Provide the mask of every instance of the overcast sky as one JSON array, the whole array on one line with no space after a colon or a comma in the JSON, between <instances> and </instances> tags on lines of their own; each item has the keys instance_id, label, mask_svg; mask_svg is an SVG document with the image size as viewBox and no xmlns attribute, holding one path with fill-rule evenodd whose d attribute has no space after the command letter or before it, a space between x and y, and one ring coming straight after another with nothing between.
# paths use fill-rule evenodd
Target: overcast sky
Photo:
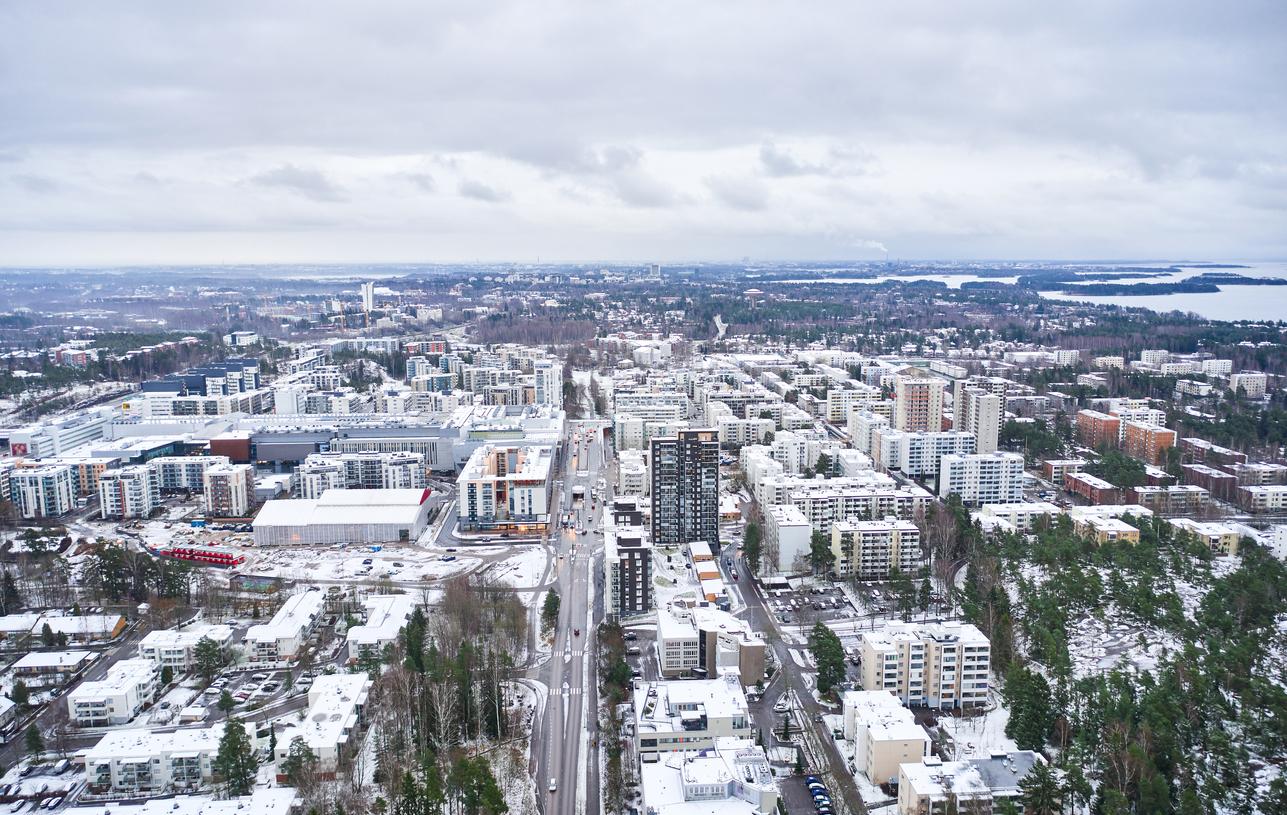
<instances>
[{"instance_id":1,"label":"overcast sky","mask_svg":"<svg viewBox=\"0 0 1287 815\"><path fill-rule=\"evenodd\" d=\"M45 2L0 5L0 265L332 261L827 259L903 258L1279 258L1287 256L1287 2L1074 2L586 2L324 3Z\"/></svg>"}]
</instances>

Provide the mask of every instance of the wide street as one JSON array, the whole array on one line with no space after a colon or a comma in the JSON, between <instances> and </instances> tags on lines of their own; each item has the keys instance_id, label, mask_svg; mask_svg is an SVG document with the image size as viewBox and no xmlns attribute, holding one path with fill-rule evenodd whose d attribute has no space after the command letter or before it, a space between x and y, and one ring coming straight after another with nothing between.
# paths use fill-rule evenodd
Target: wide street
<instances>
[{"instance_id":1,"label":"wide street","mask_svg":"<svg viewBox=\"0 0 1287 815\"><path fill-rule=\"evenodd\" d=\"M778 667L760 699L751 706L753 718L764 734L765 745L778 744L782 714L774 712L774 706L789 689L799 704L791 710L793 730L799 728L796 739L804 738L806 745L806 760L806 771L821 778L831 791L833 803L844 803L839 815L866 815L867 811L848 768L850 757L842 755L826 725L818 719L825 713L838 713L839 709L824 708L814 697L804 671L791 657L781 635L777 621L765 606L763 597L747 565L735 547L727 547L721 558L721 567L729 560L739 579L734 584L746 605L742 615L756 631L765 632L774 651ZM807 796L801 792L797 806L785 784L783 792L789 812L812 813Z\"/></svg>"},{"instance_id":2,"label":"wide street","mask_svg":"<svg viewBox=\"0 0 1287 815\"><path fill-rule=\"evenodd\" d=\"M597 812L599 791L597 752L597 688L594 640L602 610L598 563L602 556L602 501L595 497L598 479L604 476L607 451L602 440L603 422L570 422L562 463L563 485L554 494L550 542L555 553L555 586L561 598L560 617L555 625L551 657L533 675L549 688L549 695L537 728L537 745L535 751L537 796L545 815ZM563 529L560 522L567 512L574 513L571 528ZM585 500L573 500L573 488L585 487Z\"/></svg>"}]
</instances>

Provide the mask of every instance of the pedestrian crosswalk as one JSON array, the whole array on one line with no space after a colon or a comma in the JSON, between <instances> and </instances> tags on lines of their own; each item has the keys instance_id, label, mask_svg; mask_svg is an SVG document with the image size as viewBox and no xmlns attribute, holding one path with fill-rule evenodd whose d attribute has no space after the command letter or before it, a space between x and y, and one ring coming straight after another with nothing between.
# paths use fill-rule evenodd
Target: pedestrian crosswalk
<instances>
[{"instance_id":1,"label":"pedestrian crosswalk","mask_svg":"<svg viewBox=\"0 0 1287 815\"><path fill-rule=\"evenodd\" d=\"M583 695L583 688L555 688L550 691L550 697L571 696L578 696Z\"/></svg>"}]
</instances>

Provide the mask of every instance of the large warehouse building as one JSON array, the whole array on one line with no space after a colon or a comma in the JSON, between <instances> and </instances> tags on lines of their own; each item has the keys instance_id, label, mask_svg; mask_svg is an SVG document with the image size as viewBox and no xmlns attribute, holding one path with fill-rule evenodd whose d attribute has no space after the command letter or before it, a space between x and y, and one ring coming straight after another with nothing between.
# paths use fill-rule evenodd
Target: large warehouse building
<instances>
[{"instance_id":1,"label":"large warehouse building","mask_svg":"<svg viewBox=\"0 0 1287 815\"><path fill-rule=\"evenodd\" d=\"M316 500L300 499L271 500L265 503L253 523L255 541L258 546L325 545L342 543L369 544L414 541L427 528L430 505L427 500L430 494L428 489L381 489L359 490L329 489Z\"/></svg>"}]
</instances>

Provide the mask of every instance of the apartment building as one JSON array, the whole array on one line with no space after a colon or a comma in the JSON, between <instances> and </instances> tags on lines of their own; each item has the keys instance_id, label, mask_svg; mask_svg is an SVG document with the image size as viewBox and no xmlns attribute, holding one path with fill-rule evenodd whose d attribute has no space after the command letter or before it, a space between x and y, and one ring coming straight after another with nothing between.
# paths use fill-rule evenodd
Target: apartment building
<instances>
[{"instance_id":1,"label":"apartment building","mask_svg":"<svg viewBox=\"0 0 1287 815\"><path fill-rule=\"evenodd\" d=\"M1251 486L1239 487L1235 495L1239 507L1247 511L1254 513L1279 512L1287 510L1287 485L1269 485L1265 486Z\"/></svg>"},{"instance_id":2,"label":"apartment building","mask_svg":"<svg viewBox=\"0 0 1287 815\"><path fill-rule=\"evenodd\" d=\"M1235 556L1238 552L1242 536L1238 529L1229 524L1218 522L1206 522L1185 518L1176 518L1169 521L1175 528L1192 537L1208 547L1213 554Z\"/></svg>"},{"instance_id":3,"label":"apartment building","mask_svg":"<svg viewBox=\"0 0 1287 815\"><path fill-rule=\"evenodd\" d=\"M71 720L79 727L105 727L124 724L130 721L155 700L160 687L161 665L151 659L135 658L118 661L102 679L83 682L67 694L66 701Z\"/></svg>"},{"instance_id":4,"label":"apartment building","mask_svg":"<svg viewBox=\"0 0 1287 815\"><path fill-rule=\"evenodd\" d=\"M206 514L218 518L243 518L248 516L254 495L254 467L250 464L227 464L213 466L206 469L203 475L204 502Z\"/></svg>"},{"instance_id":5,"label":"apartment building","mask_svg":"<svg viewBox=\"0 0 1287 815\"><path fill-rule=\"evenodd\" d=\"M189 793L208 790L215 784L213 765L225 727L222 722L205 728L154 731L147 729L126 729L109 731L92 747L85 751L84 758L87 780L87 791L90 796L147 797L178 793Z\"/></svg>"},{"instance_id":6,"label":"apartment building","mask_svg":"<svg viewBox=\"0 0 1287 815\"><path fill-rule=\"evenodd\" d=\"M362 602L364 610L363 622L349 628L346 634L350 657L354 658L371 653L382 654L385 648L397 642L400 634L413 614L417 604L414 598L407 594L382 594L367 597Z\"/></svg>"},{"instance_id":7,"label":"apartment building","mask_svg":"<svg viewBox=\"0 0 1287 815\"><path fill-rule=\"evenodd\" d=\"M363 451L365 452L311 453L296 470L299 496L306 499L318 499L326 489L424 489L427 484L423 454L415 452Z\"/></svg>"},{"instance_id":8,"label":"apartment building","mask_svg":"<svg viewBox=\"0 0 1287 815\"><path fill-rule=\"evenodd\" d=\"M1153 465L1161 464L1165 461L1167 449L1175 446L1177 436L1175 431L1156 425L1133 421L1123 421L1122 426L1122 449L1127 455Z\"/></svg>"},{"instance_id":9,"label":"apartment building","mask_svg":"<svg viewBox=\"0 0 1287 815\"><path fill-rule=\"evenodd\" d=\"M159 487L162 492L186 490L192 492L204 490L206 469L214 466L229 465L233 462L229 457L221 455L209 456L163 456L152 459L147 463L156 469Z\"/></svg>"},{"instance_id":10,"label":"apartment building","mask_svg":"<svg viewBox=\"0 0 1287 815\"><path fill-rule=\"evenodd\" d=\"M1082 472L1072 472L1065 475L1063 485L1068 492L1082 496L1095 505L1107 505L1116 504L1121 501L1121 491L1112 483L1091 474Z\"/></svg>"},{"instance_id":11,"label":"apartment building","mask_svg":"<svg viewBox=\"0 0 1287 815\"><path fill-rule=\"evenodd\" d=\"M974 505L989 503L1011 503L1023 500L1024 462L1022 454L997 452L988 454L946 455L942 456L938 484L939 495L944 498L952 494L958 495L964 503Z\"/></svg>"},{"instance_id":12,"label":"apartment building","mask_svg":"<svg viewBox=\"0 0 1287 815\"><path fill-rule=\"evenodd\" d=\"M791 486L786 495L786 502L796 506L809 521L813 531L829 534L833 523L853 518L868 519L891 517L910 519L927 508L931 500L930 494L919 486L899 487L857 483L843 483L846 479L825 479L809 483Z\"/></svg>"},{"instance_id":13,"label":"apartment building","mask_svg":"<svg viewBox=\"0 0 1287 815\"><path fill-rule=\"evenodd\" d=\"M973 433L960 431L944 431L923 433L879 430L874 433L871 453L873 464L886 470L897 471L911 477L932 477L939 473L943 455L966 455L975 453L977 440Z\"/></svg>"},{"instance_id":14,"label":"apartment building","mask_svg":"<svg viewBox=\"0 0 1287 815\"><path fill-rule=\"evenodd\" d=\"M949 812L972 813L992 815L1002 801L1011 801L1022 812L1022 791L1020 784L1036 764L1045 762L1041 755L1032 751L994 752L986 758L973 758L956 761L944 761L938 757L928 756L918 763L910 762L899 765L897 815L938 815Z\"/></svg>"},{"instance_id":15,"label":"apartment building","mask_svg":"<svg viewBox=\"0 0 1287 815\"><path fill-rule=\"evenodd\" d=\"M12 470L9 477L11 499L16 506L19 515L25 519L60 517L72 511L76 505L76 491L72 468L66 464L34 467L19 467Z\"/></svg>"},{"instance_id":16,"label":"apartment building","mask_svg":"<svg viewBox=\"0 0 1287 815\"><path fill-rule=\"evenodd\" d=\"M1116 416L1093 410L1080 410L1076 416L1076 431L1078 439L1085 446L1096 449L1107 447L1116 447L1119 442L1121 420Z\"/></svg>"},{"instance_id":17,"label":"apartment building","mask_svg":"<svg viewBox=\"0 0 1287 815\"><path fill-rule=\"evenodd\" d=\"M1208 491L1212 497L1225 501L1234 501L1236 490L1240 485L1238 476L1220 469L1202 464L1183 464L1181 468L1181 478L1184 483L1198 486Z\"/></svg>"},{"instance_id":18,"label":"apartment building","mask_svg":"<svg viewBox=\"0 0 1287 815\"><path fill-rule=\"evenodd\" d=\"M1000 394L978 387L968 386L957 389L954 406L954 429L972 434L977 441L975 450L980 453L990 453L997 451L999 440L999 433L1004 412L1004 391Z\"/></svg>"},{"instance_id":19,"label":"apartment building","mask_svg":"<svg viewBox=\"0 0 1287 815\"><path fill-rule=\"evenodd\" d=\"M751 738L754 732L743 688L738 677L729 674L716 679L637 682L634 689L633 700L635 724L635 751L642 762L658 761L664 753L707 749L713 747L715 739L722 737Z\"/></svg>"},{"instance_id":20,"label":"apartment building","mask_svg":"<svg viewBox=\"0 0 1287 815\"><path fill-rule=\"evenodd\" d=\"M764 679L766 646L762 635L752 630L749 623L708 603L688 604L675 602L657 612L657 647L661 674L665 677L695 675L707 678L716 678L728 673L736 673L744 687L754 685Z\"/></svg>"},{"instance_id":21,"label":"apartment building","mask_svg":"<svg viewBox=\"0 0 1287 815\"><path fill-rule=\"evenodd\" d=\"M763 534L760 574L767 575L787 573L799 570L806 561L811 547L812 527L808 519L797 506L780 504L768 506L764 511Z\"/></svg>"},{"instance_id":22,"label":"apartment building","mask_svg":"<svg viewBox=\"0 0 1287 815\"><path fill-rule=\"evenodd\" d=\"M719 544L719 443L714 429L680 431L675 437L651 439L650 451L652 474L651 494L652 508L652 537L655 545L663 547L678 547L693 541L704 541L713 547Z\"/></svg>"},{"instance_id":23,"label":"apartment building","mask_svg":"<svg viewBox=\"0 0 1287 815\"><path fill-rule=\"evenodd\" d=\"M475 449L457 478L459 523L462 529L473 531L489 531L531 533L544 532L550 521L550 503L553 448L546 445L486 444Z\"/></svg>"},{"instance_id":24,"label":"apartment building","mask_svg":"<svg viewBox=\"0 0 1287 815\"><path fill-rule=\"evenodd\" d=\"M692 815L696 812L717 812L723 815L771 815L779 810L779 793L777 783L764 749L748 739L716 737L708 749L669 753L640 765L639 774L644 810L651 815Z\"/></svg>"},{"instance_id":25,"label":"apartment building","mask_svg":"<svg viewBox=\"0 0 1287 815\"><path fill-rule=\"evenodd\" d=\"M1067 474L1072 473L1079 473L1083 471L1087 463L1085 459L1076 458L1072 459L1055 459L1043 460L1041 464L1042 473L1045 478L1058 487L1063 485Z\"/></svg>"},{"instance_id":26,"label":"apartment building","mask_svg":"<svg viewBox=\"0 0 1287 815\"><path fill-rule=\"evenodd\" d=\"M1053 518L1061 514L1062 510L1056 505L1045 502L1019 502L1015 503L982 504L976 516L986 529L995 526L1001 521L1005 530L1025 534L1032 531L1037 520L1043 518Z\"/></svg>"},{"instance_id":27,"label":"apartment building","mask_svg":"<svg viewBox=\"0 0 1287 815\"><path fill-rule=\"evenodd\" d=\"M648 529L644 525L644 514L637 497L619 497L604 507L604 561L605 613L614 618L630 617L653 610L652 547Z\"/></svg>"},{"instance_id":28,"label":"apartment building","mask_svg":"<svg viewBox=\"0 0 1287 815\"><path fill-rule=\"evenodd\" d=\"M1179 440L1178 445L1181 449L1185 459L1190 462L1206 464L1218 467L1226 465L1247 463L1248 459L1246 454L1214 444L1204 439L1192 436Z\"/></svg>"},{"instance_id":29,"label":"apartment building","mask_svg":"<svg viewBox=\"0 0 1287 815\"><path fill-rule=\"evenodd\" d=\"M880 521L848 520L835 522L831 527L830 548L834 558L833 572L836 577L844 579L853 578L860 580L885 580L895 570L906 575L916 575L926 563L925 555L922 550L919 529L911 521L888 518Z\"/></svg>"},{"instance_id":30,"label":"apartment building","mask_svg":"<svg viewBox=\"0 0 1287 815\"><path fill-rule=\"evenodd\" d=\"M253 625L247 631L245 645L248 659L253 662L272 663L283 663L293 660L302 646L309 640L322 616L324 603L323 592L305 591L290 596L268 623Z\"/></svg>"},{"instance_id":31,"label":"apartment building","mask_svg":"<svg viewBox=\"0 0 1287 815\"><path fill-rule=\"evenodd\" d=\"M317 677L308 692L308 708L302 718L289 724L277 734L275 759L279 770L277 780L282 783L288 779L280 770L289 756L291 747L296 740L302 741L318 759L317 770L322 779L329 780L334 778L342 759L359 746L358 736L365 721L366 706L373 682L366 673L321 675Z\"/></svg>"},{"instance_id":32,"label":"apartment building","mask_svg":"<svg viewBox=\"0 0 1287 815\"><path fill-rule=\"evenodd\" d=\"M228 647L232 642L233 632L230 626L202 624L198 623L178 629L151 630L138 644L138 657L152 661L161 667L169 667L178 675L193 672L196 667L195 653L198 643L203 639L210 639L221 647Z\"/></svg>"},{"instance_id":33,"label":"apartment building","mask_svg":"<svg viewBox=\"0 0 1287 815\"><path fill-rule=\"evenodd\" d=\"M881 390L877 387L859 383L853 383L853 387L847 388L831 388L826 392L825 411L825 418L830 424L838 425L846 422L853 409L865 406L881 399Z\"/></svg>"},{"instance_id":34,"label":"apartment building","mask_svg":"<svg viewBox=\"0 0 1287 815\"><path fill-rule=\"evenodd\" d=\"M975 707L986 703L989 685L990 642L974 625L957 622L930 622L892 625L884 630L862 633L862 688L871 691L881 690L892 693L905 705L950 709Z\"/></svg>"},{"instance_id":35,"label":"apartment building","mask_svg":"<svg viewBox=\"0 0 1287 815\"><path fill-rule=\"evenodd\" d=\"M925 373L918 373L900 376L895 383L895 408L894 425L897 430L915 432L936 432L942 430L943 400L944 380Z\"/></svg>"},{"instance_id":36,"label":"apartment building","mask_svg":"<svg viewBox=\"0 0 1287 815\"><path fill-rule=\"evenodd\" d=\"M1095 515L1085 515L1077 517L1074 521L1074 531L1081 536L1090 538L1100 545L1112 542L1138 543L1140 534L1138 529L1118 517Z\"/></svg>"},{"instance_id":37,"label":"apartment building","mask_svg":"<svg viewBox=\"0 0 1287 815\"><path fill-rule=\"evenodd\" d=\"M101 514L104 519L147 518L160 503L160 486L156 468L148 464L139 464L102 472L98 480L98 488Z\"/></svg>"},{"instance_id":38,"label":"apartment building","mask_svg":"<svg viewBox=\"0 0 1287 815\"><path fill-rule=\"evenodd\" d=\"M1243 371L1238 373L1231 374L1229 378L1229 389L1249 399L1263 399L1267 393L1268 377L1264 372Z\"/></svg>"},{"instance_id":39,"label":"apartment building","mask_svg":"<svg viewBox=\"0 0 1287 815\"><path fill-rule=\"evenodd\" d=\"M1210 504L1210 493L1204 488L1194 485L1174 485L1172 486L1138 486L1129 490L1129 500L1147 508L1155 514L1167 516L1174 515L1202 515Z\"/></svg>"},{"instance_id":40,"label":"apartment building","mask_svg":"<svg viewBox=\"0 0 1287 815\"><path fill-rule=\"evenodd\" d=\"M925 729L916 723L914 714L891 693L881 690L877 691L847 691L842 695L843 731L846 739L854 743L854 762L859 772L864 773L871 784L897 782L900 764L918 762L929 755L929 736Z\"/></svg>"},{"instance_id":41,"label":"apartment building","mask_svg":"<svg viewBox=\"0 0 1287 815\"><path fill-rule=\"evenodd\" d=\"M646 498L649 494L651 485L648 469L647 456L646 451L635 449L621 451L618 455L618 480L616 494L624 496L636 496Z\"/></svg>"},{"instance_id":42,"label":"apartment building","mask_svg":"<svg viewBox=\"0 0 1287 815\"><path fill-rule=\"evenodd\" d=\"M850 411L847 426L851 441L856 449L870 455L876 442L877 433L882 431L893 432L892 421L886 416L868 410L864 407Z\"/></svg>"}]
</instances>

